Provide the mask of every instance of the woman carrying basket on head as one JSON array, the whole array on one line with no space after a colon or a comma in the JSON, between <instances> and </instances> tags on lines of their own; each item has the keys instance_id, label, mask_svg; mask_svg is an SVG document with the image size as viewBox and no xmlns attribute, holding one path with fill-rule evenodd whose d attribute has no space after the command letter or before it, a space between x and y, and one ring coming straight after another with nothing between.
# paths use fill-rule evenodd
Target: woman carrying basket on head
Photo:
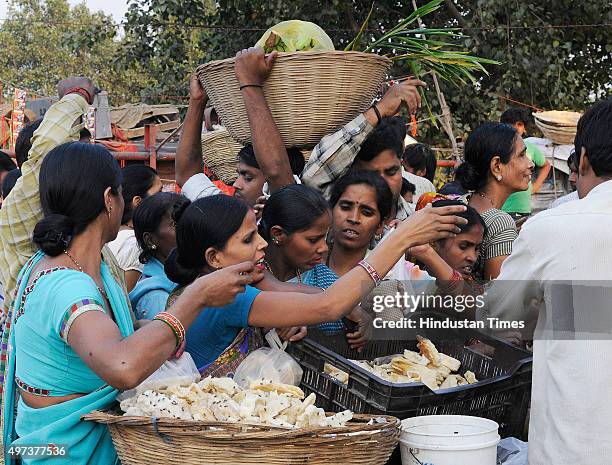
<instances>
[{"instance_id":1,"label":"woman carrying basket on head","mask_svg":"<svg viewBox=\"0 0 612 465\"><path fill-rule=\"evenodd\" d=\"M201 313L187 333L187 348L202 373L223 376L231 373L250 349L254 348L256 341L249 337L249 328L302 326L336 321L350 312L374 287L409 247L446 237L459 232L457 225L466 221L451 214L465 211L464 205L439 209L428 208L412 216L401 224L394 235L382 244L364 261L340 278L325 291L317 294L304 294L296 292L261 292L250 285L230 304L222 308L209 309ZM166 261L166 271L169 278L181 285L187 285L199 276L245 261L253 263L256 267L254 274L256 280L263 278L266 242L258 233L255 215L243 202L231 197L217 195L196 200L182 211L175 211L177 248ZM171 295L169 304L175 301ZM175 297L181 292L175 291Z\"/></svg>"},{"instance_id":2,"label":"woman carrying basket on head","mask_svg":"<svg viewBox=\"0 0 612 465\"><path fill-rule=\"evenodd\" d=\"M252 281L253 263L243 263L195 280L168 311L140 329L134 330L126 296L101 259L102 246L115 238L120 227L123 210L120 168L109 151L99 146L75 142L59 146L49 153L42 164L40 175L40 192L44 218L36 225L33 238L40 250L21 270L10 323L14 327L1 358L7 362L2 410L5 463L11 463L11 452L24 445L63 444L70 463L89 464L106 464L119 463L106 425L80 421L81 416L94 410L107 408L114 402L118 391L135 387L158 368L181 347L185 332L202 308L226 305ZM36 464L53 463L54 457L36 458ZM22 458L23 464L32 463L32 459ZM82 176L93 172L96 176Z\"/></svg>"}]
</instances>

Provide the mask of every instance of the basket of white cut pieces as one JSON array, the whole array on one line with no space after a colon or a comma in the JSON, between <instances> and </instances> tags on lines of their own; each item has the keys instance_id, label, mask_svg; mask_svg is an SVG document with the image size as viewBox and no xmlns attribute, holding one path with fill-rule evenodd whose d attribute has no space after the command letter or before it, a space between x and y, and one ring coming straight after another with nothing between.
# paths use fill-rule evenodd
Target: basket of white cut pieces
<instances>
[{"instance_id":1,"label":"basket of white cut pieces","mask_svg":"<svg viewBox=\"0 0 612 465\"><path fill-rule=\"evenodd\" d=\"M166 386L160 385L153 389L141 390L120 402L120 411L94 411L82 419L107 424L122 465L159 464L297 464L336 464L341 456L344 464L384 464L399 441L399 420L395 417L380 415L353 415L349 410L329 415L315 405L317 395L311 394L307 398L298 386L276 383L263 379L252 382L248 389L243 389L230 378L207 378L200 381Z\"/></svg>"}]
</instances>

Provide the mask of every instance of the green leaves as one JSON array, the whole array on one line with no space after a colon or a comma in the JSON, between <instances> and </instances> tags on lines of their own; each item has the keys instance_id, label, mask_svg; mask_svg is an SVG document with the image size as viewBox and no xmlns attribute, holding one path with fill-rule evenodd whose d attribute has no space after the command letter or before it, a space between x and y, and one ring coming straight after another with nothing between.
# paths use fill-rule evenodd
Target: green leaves
<instances>
[{"instance_id":1,"label":"green leaves","mask_svg":"<svg viewBox=\"0 0 612 465\"><path fill-rule=\"evenodd\" d=\"M460 41L466 38L457 28L410 28L418 20L438 10L444 0L433 0L420 7L390 30L379 38L370 43L364 50L384 53L395 62L416 61L427 71L433 71L443 79L456 85L476 82L475 72L489 74L484 65L500 65L497 61L470 55L467 51L462 51ZM353 43L359 39L359 34Z\"/></svg>"}]
</instances>

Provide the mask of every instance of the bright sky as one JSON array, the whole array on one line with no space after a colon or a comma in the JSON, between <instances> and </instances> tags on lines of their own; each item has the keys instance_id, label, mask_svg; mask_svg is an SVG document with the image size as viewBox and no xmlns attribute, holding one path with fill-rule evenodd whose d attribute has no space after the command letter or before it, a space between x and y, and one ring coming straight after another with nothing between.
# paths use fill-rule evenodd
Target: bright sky
<instances>
[{"instance_id":1,"label":"bright sky","mask_svg":"<svg viewBox=\"0 0 612 465\"><path fill-rule=\"evenodd\" d=\"M102 11L107 14L111 14L117 23L121 22L127 9L128 0L68 0L71 5L75 5L83 2L93 11ZM6 18L9 0L0 0L0 18Z\"/></svg>"}]
</instances>

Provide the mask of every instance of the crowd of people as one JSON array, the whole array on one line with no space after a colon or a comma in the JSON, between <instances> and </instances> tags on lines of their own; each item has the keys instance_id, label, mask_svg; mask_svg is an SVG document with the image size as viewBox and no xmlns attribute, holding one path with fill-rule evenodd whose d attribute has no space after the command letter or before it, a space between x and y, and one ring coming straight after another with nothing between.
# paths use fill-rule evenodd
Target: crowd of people
<instances>
[{"instance_id":1,"label":"crowd of people","mask_svg":"<svg viewBox=\"0 0 612 465\"><path fill-rule=\"evenodd\" d=\"M240 151L233 197L226 194L203 172L201 138L208 97L196 77L191 78L189 102L176 155L176 180L182 194L164 192L157 171L141 164L121 167L105 147L85 142L84 117L96 91L90 78L69 78L58 84L59 99L41 120L24 127L16 148L18 167L0 156L3 204L0 210L0 280L3 286L2 375L2 433L5 461L9 445L67 444L72 463L116 463L117 456L105 426L79 420L82 414L111 405L120 391L135 387L169 359L188 351L202 375L230 376L249 352L263 345L263 333L273 328L287 341L300 340L313 326L327 334L345 334L350 347L361 351L370 341L373 314L367 303L376 292L397 292L417 262L437 293L482 292L487 289L485 309L472 312L471 317L521 318L541 323L560 305L547 283L557 280L611 280L606 228L612 225L612 138L612 99L594 104L580 120L570 167L578 192L558 201L551 209L533 216L519 230L516 224L531 213L531 192L540 189L550 166L536 148L522 140L526 118L516 111L505 112L500 122L485 122L469 134L465 144L465 162L457 169L455 181L435 193L436 157L426 144L406 144L406 123L398 114L403 106L413 115L420 107L419 80L408 80L391 87L378 103L317 144L306 163L299 149L285 147L263 93L263 86L274 65L275 55L256 48L238 52L235 66L251 129L252 143ZM612 450L609 433L611 373L606 364L610 341L539 339L540 323L534 333L522 336L533 341L534 367L530 433L530 464L602 464ZM539 313L526 303L535 299L546 303ZM518 281L512 292L501 291L503 281ZM541 168L532 188L534 166ZM604 307L587 310L606 313Z\"/></svg>"}]
</instances>

